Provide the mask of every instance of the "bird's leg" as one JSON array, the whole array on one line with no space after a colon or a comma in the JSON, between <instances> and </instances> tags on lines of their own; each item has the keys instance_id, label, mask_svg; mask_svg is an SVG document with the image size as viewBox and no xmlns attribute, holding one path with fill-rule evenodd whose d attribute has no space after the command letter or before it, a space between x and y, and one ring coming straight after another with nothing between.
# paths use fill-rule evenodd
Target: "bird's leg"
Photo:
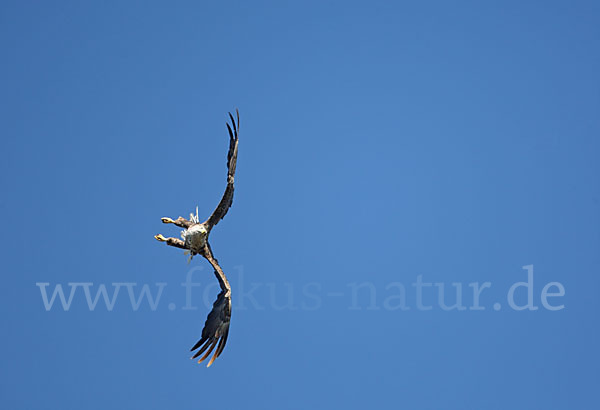
<instances>
[{"instance_id":1,"label":"bird's leg","mask_svg":"<svg viewBox=\"0 0 600 410\"><path fill-rule=\"evenodd\" d=\"M166 224L172 223L179 227L186 229L193 225L193 222L184 218L180 216L176 220L166 217L161 218L162 222Z\"/></svg>"},{"instance_id":2,"label":"bird's leg","mask_svg":"<svg viewBox=\"0 0 600 410\"><path fill-rule=\"evenodd\" d=\"M167 245L177 247L183 249L187 249L183 240L176 238L171 237L167 238L166 238L161 234L157 234L156 236L155 234L155 239L162 242L166 242Z\"/></svg>"}]
</instances>

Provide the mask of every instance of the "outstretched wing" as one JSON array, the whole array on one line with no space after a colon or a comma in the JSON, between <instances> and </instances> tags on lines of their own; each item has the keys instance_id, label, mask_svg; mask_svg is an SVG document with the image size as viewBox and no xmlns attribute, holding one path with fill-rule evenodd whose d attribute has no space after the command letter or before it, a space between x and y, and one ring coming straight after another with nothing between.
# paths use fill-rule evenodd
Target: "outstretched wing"
<instances>
[{"instance_id":1,"label":"outstretched wing","mask_svg":"<svg viewBox=\"0 0 600 410\"><path fill-rule=\"evenodd\" d=\"M222 352L225 346L228 337L231 313L231 301L230 292L221 291L214 303L212 311L209 313L203 329L201 339L192 347L191 351L201 348L193 355L192 360L204 353L204 355L199 359L198 363L202 362L209 356L216 346L217 348L214 354L208 363L207 367L210 367L214 361Z\"/></svg>"},{"instance_id":2,"label":"outstretched wing","mask_svg":"<svg viewBox=\"0 0 600 410\"><path fill-rule=\"evenodd\" d=\"M228 113L232 123L232 126L226 123L230 138L230 144L227 159L228 172L227 179L227 186L223 196L216 209L208 219L206 223L209 231L225 216L233 201L234 187L234 179L236 167L238 149L239 113L237 109L236 110L237 125L232 113Z\"/></svg>"},{"instance_id":3,"label":"outstretched wing","mask_svg":"<svg viewBox=\"0 0 600 410\"><path fill-rule=\"evenodd\" d=\"M217 260L213 256L209 245L207 244L202 255L210 262L214 269L214 272L220 284L221 290L205 323L200 340L192 347L191 351L199 349L192 358L192 360L205 353L198 361L199 364L208 357L216 347L216 351L206 366L210 367L214 361L223 351L228 337L231 314L231 289L227 279Z\"/></svg>"}]
</instances>

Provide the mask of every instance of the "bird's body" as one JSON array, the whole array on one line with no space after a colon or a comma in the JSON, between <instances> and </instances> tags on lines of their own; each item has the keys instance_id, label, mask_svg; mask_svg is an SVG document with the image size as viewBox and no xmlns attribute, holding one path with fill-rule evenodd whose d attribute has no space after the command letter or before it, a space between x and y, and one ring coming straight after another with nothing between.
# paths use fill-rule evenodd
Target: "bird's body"
<instances>
[{"instance_id":1,"label":"bird's body","mask_svg":"<svg viewBox=\"0 0 600 410\"><path fill-rule=\"evenodd\" d=\"M181 232L181 236L187 249L189 249L190 253L190 261L193 256L202 252L207 243L208 237L208 232L204 223L194 223L193 225Z\"/></svg>"},{"instance_id":2,"label":"bird's body","mask_svg":"<svg viewBox=\"0 0 600 410\"><path fill-rule=\"evenodd\" d=\"M239 115L236 109L237 119L237 125L233 115L229 114L233 127L227 124L230 140L227 162L228 171L226 189L221 200L212 214L206 221L200 223L197 208L195 215L191 214L189 220L181 217L175 220L165 217L161 218L163 223L171 223L184 229L181 234L182 239L172 238L166 238L159 234L154 237L158 240L164 242L168 245L184 249L190 254L190 260L195 255L201 255L210 263L220 286L221 290L205 323L200 339L191 350L199 349L192 358L196 358L204 353L198 362L205 360L216 347L215 353L208 363L209 367L223 350L228 337L231 314L231 288L225 274L213 254L208 239L209 234L214 226L224 217L233 202L234 178L236 167L238 147Z\"/></svg>"}]
</instances>

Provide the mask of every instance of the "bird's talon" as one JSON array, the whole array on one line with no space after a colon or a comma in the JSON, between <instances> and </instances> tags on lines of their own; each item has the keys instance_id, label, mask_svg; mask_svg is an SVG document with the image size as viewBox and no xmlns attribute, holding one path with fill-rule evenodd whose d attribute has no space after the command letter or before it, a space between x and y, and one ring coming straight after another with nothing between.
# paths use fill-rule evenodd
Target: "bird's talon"
<instances>
[{"instance_id":1,"label":"bird's talon","mask_svg":"<svg viewBox=\"0 0 600 410\"><path fill-rule=\"evenodd\" d=\"M154 236L155 239L162 242L166 242L167 240L162 234L158 234Z\"/></svg>"}]
</instances>

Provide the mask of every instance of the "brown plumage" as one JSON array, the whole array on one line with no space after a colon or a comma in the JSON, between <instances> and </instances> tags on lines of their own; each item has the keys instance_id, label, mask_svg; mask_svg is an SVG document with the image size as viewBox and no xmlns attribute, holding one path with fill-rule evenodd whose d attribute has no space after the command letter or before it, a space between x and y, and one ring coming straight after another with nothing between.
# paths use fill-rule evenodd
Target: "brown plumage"
<instances>
[{"instance_id":1,"label":"brown plumage","mask_svg":"<svg viewBox=\"0 0 600 410\"><path fill-rule=\"evenodd\" d=\"M227 159L227 184L223 197L210 217L204 223L199 223L198 215L191 214L189 220L180 216L175 220L165 217L161 218L163 223L171 223L183 228L182 239L174 238L166 238L159 234L154 237L158 240L164 242L168 245L184 249L190 253L190 259L195 255L201 255L211 264L221 289L212 309L207 318L199 341L192 347L191 351L199 349L191 358L194 359L203 354L198 363L204 361L214 350L214 354L206 366L211 366L215 359L222 353L228 337L231 314L231 288L225 274L213 254L208 241L208 237L212 229L226 214L233 202L234 186L234 179L236 167L238 147L239 119L239 113L236 108L236 119L229 113L232 125L226 124L230 139L229 149Z\"/></svg>"}]
</instances>

